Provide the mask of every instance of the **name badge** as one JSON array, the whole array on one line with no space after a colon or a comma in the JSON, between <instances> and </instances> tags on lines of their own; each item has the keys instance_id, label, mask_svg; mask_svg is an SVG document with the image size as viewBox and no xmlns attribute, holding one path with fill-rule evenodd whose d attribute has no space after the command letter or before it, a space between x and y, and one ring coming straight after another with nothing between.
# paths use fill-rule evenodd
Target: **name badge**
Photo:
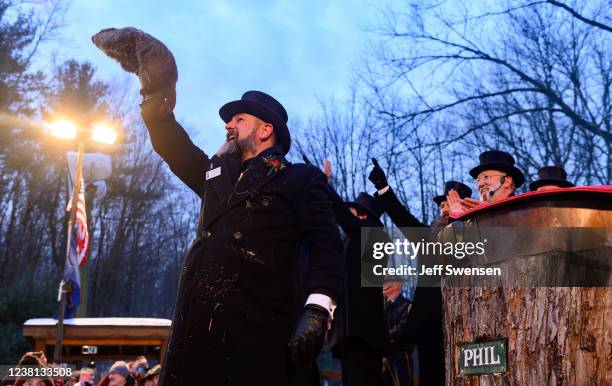
<instances>
[{"instance_id":1,"label":"name badge","mask_svg":"<svg viewBox=\"0 0 612 386\"><path fill-rule=\"evenodd\" d=\"M206 172L206 180L208 180L216 177L220 175L221 173L221 167L217 167L217 168L210 170Z\"/></svg>"}]
</instances>

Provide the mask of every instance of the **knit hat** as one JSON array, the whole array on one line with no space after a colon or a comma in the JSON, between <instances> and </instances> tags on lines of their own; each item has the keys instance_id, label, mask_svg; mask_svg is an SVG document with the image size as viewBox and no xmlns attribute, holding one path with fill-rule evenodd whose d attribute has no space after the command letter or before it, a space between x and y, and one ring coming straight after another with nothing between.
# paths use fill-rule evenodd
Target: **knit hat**
<instances>
[{"instance_id":1,"label":"knit hat","mask_svg":"<svg viewBox=\"0 0 612 386\"><path fill-rule=\"evenodd\" d=\"M111 367L109 371L109 375L111 373L116 373L122 376L127 379L129 375L129 370L126 362L122 361L116 361Z\"/></svg>"}]
</instances>

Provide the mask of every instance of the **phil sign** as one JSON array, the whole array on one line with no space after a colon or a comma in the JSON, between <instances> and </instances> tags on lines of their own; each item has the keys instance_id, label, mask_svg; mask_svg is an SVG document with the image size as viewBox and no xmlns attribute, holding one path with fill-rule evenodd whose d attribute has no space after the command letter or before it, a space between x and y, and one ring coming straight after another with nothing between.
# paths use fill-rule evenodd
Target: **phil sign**
<instances>
[{"instance_id":1,"label":"phil sign","mask_svg":"<svg viewBox=\"0 0 612 386\"><path fill-rule=\"evenodd\" d=\"M459 345L460 352L459 359L459 374L464 375L485 374L507 372L507 341L503 339L501 340L463 344Z\"/></svg>"}]
</instances>

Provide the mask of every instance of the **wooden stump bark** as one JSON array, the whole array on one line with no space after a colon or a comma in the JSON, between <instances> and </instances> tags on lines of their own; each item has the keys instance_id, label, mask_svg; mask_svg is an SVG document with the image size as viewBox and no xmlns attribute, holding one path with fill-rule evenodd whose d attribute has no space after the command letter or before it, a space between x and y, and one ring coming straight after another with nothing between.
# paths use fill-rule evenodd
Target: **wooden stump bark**
<instances>
[{"instance_id":1,"label":"wooden stump bark","mask_svg":"<svg viewBox=\"0 0 612 386\"><path fill-rule=\"evenodd\" d=\"M489 287L475 286L467 289L469 280L456 285L443 287L446 378L447 385L612 385L612 294L610 268L612 237L612 189L606 188L599 191L567 189L529 197L518 197L503 205L493 206L466 216L455 226L476 227L480 232L488 227L507 227L508 231L498 239L517 247L515 253L510 253L505 261L499 261L498 265L507 267L513 283L544 273L560 274L585 269L579 272L588 278L598 275L597 287L577 287L553 286L508 285L500 288L497 283ZM459 363L461 344L496 340L506 338L507 358L507 371L491 374L461 375ZM546 239L520 232L530 228L595 228L602 236L584 240L599 240L592 247L580 245L581 252L559 250L555 239L550 242L550 253L546 253ZM561 245L577 244L581 239L580 231L565 236L569 242ZM455 233L447 227L442 233L451 239ZM597 265L583 264L591 258Z\"/></svg>"},{"instance_id":2,"label":"wooden stump bark","mask_svg":"<svg viewBox=\"0 0 612 386\"><path fill-rule=\"evenodd\" d=\"M445 319L446 375L447 385L612 385L612 289L606 288L447 288L443 289ZM459 343L496 339L508 337L508 372L499 374L459 376Z\"/></svg>"}]
</instances>

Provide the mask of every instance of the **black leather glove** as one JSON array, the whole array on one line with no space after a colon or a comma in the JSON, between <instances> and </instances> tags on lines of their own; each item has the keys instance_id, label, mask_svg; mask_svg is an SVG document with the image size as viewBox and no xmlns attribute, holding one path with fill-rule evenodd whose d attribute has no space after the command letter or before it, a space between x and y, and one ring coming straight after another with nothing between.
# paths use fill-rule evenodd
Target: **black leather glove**
<instances>
[{"instance_id":1,"label":"black leather glove","mask_svg":"<svg viewBox=\"0 0 612 386\"><path fill-rule=\"evenodd\" d=\"M309 364L313 362L322 349L330 317L328 310L321 306L314 304L307 304L303 314L288 344L292 358L295 362Z\"/></svg>"},{"instance_id":2,"label":"black leather glove","mask_svg":"<svg viewBox=\"0 0 612 386\"><path fill-rule=\"evenodd\" d=\"M377 190L379 190L389 185L385 174L375 158L372 158L372 163L373 162L374 166L371 171L368 178L374 185Z\"/></svg>"}]
</instances>

